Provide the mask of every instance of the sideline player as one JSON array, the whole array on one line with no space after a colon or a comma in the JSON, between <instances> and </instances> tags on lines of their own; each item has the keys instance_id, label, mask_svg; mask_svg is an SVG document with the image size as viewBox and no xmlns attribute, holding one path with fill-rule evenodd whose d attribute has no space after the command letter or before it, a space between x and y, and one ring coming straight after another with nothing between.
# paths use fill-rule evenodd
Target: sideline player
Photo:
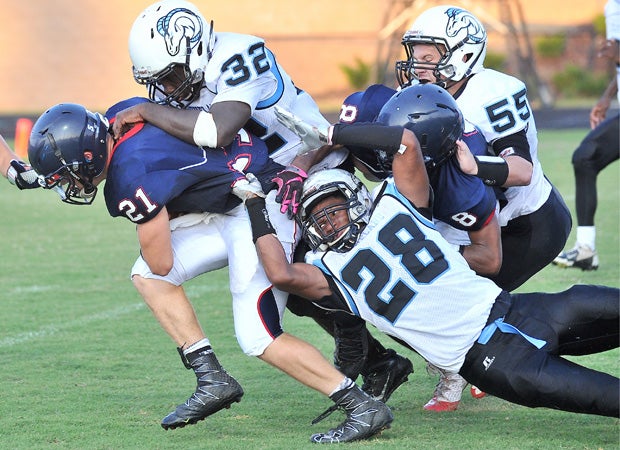
<instances>
[{"instance_id":1,"label":"sideline player","mask_svg":"<svg viewBox=\"0 0 620 450\"><path fill-rule=\"evenodd\" d=\"M29 145L29 159L48 189L60 188L62 200L71 204L91 204L96 197L98 184L105 179L104 192L109 215L124 217L136 223L142 258L155 276L175 276L179 270L175 230L169 221L169 214L196 221L198 214L185 214L187 207L224 214L198 216L198 220L219 222L231 236L227 251L232 253L244 247L247 258L257 254L246 250L252 247L252 234L244 208L230 190L245 182L244 170L257 170L264 184L261 188L269 191L273 184L270 180L281 167L268 158L266 145L259 139L244 132L226 149L204 149L184 143L150 124L137 124L117 142L108 132L108 120L76 104L60 104L46 111L34 125ZM288 364L277 367L302 383L330 397L346 414L346 419L335 429L320 436L333 436L343 442L367 438L389 426L393 415L388 407L364 393L354 382L335 369L315 347L283 331L280 324L283 306L271 295L263 297L258 303L241 304L239 298L233 298L235 321L253 330L257 339L271 342L265 351L292 351L286 357ZM174 428L194 423L240 399L244 390L220 365L207 338L203 335L189 353L181 353L184 363L195 370L198 380L197 392L162 421L163 428ZM149 303L156 317L182 348L182 341L177 338L189 331L170 328L171 319ZM243 282L244 266L263 268L258 263L249 259L230 258L230 270L239 271ZM198 328L196 335L202 333L189 301L183 311L170 311ZM106 114L111 121L116 112L142 99L131 99L112 106ZM241 211L246 227L235 226L241 219L236 211ZM192 238L193 247L204 242Z\"/></svg>"},{"instance_id":2,"label":"sideline player","mask_svg":"<svg viewBox=\"0 0 620 450\"><path fill-rule=\"evenodd\" d=\"M620 92L617 85L620 80L620 0L609 0L605 7L606 29L607 38L597 56L607 58L616 68L616 72L603 94L590 113L590 121L591 129L574 152L572 158L575 180L575 206L577 218L576 242L572 249L561 253L552 261L556 266L581 268L583 270L597 270L600 263L596 249L596 229L594 220L597 207L597 177L601 170L620 158L620 112L616 111L606 118L612 100L615 95L620 103Z\"/></svg>"}]
</instances>

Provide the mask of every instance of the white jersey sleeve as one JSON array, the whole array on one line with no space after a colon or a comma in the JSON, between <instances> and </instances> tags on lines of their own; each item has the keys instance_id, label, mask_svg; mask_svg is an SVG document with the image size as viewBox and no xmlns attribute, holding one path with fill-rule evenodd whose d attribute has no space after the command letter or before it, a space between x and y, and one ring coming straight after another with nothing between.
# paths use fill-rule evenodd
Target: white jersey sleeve
<instances>
[{"instance_id":1,"label":"white jersey sleeve","mask_svg":"<svg viewBox=\"0 0 620 450\"><path fill-rule=\"evenodd\" d=\"M464 90L456 100L465 118L479 128L488 143L492 145L497 139L525 130L529 146L533 169L530 185L510 187L504 192L509 203L499 212L498 219L501 226L505 226L509 220L538 210L548 199L552 186L545 177L537 155L538 151L537 131L532 109L527 98L527 89L523 82L512 76L486 68L470 78Z\"/></svg>"},{"instance_id":2,"label":"white jersey sleeve","mask_svg":"<svg viewBox=\"0 0 620 450\"><path fill-rule=\"evenodd\" d=\"M297 135L279 122L274 112L276 105L293 113L308 123L325 129L330 125L320 112L318 106L308 94L295 86L289 75L278 63L274 55L265 45L264 39L249 35L232 33L216 33L216 41L212 58L209 63L205 75L205 88L201 92L200 98L190 106L203 108L208 110L212 104L225 101L238 101L248 104L252 111L252 117L246 126L247 130L260 137L266 142L272 158L277 162L285 165L289 164L299 151L304 149L303 143ZM335 167L343 162L347 155L345 150L331 153L317 168Z\"/></svg>"}]
</instances>

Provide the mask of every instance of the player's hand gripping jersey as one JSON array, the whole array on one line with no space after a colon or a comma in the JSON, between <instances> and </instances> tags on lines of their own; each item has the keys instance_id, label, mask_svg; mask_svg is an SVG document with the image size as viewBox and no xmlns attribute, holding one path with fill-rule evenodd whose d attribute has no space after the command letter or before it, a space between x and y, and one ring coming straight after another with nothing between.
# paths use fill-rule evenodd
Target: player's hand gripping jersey
<instances>
[{"instance_id":1,"label":"player's hand gripping jersey","mask_svg":"<svg viewBox=\"0 0 620 450\"><path fill-rule=\"evenodd\" d=\"M111 216L123 216L136 223L148 222L165 206L171 212L226 212L239 204L240 200L231 193L232 184L249 172L254 173L261 181L266 192L274 185L269 181L282 167L269 159L264 142L251 134L241 131L233 143L225 148L210 149L188 144L147 123L139 123L126 133L114 146L104 190L107 207ZM142 98L132 98L116 104L106 112L106 117L112 122L116 113L130 106L149 100Z\"/></svg>"}]
</instances>

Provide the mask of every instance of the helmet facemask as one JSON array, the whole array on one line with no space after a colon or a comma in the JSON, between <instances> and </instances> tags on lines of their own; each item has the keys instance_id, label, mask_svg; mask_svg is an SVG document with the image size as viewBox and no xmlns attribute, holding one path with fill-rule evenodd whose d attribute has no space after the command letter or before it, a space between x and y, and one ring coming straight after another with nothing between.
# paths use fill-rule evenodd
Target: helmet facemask
<instances>
[{"instance_id":1,"label":"helmet facemask","mask_svg":"<svg viewBox=\"0 0 620 450\"><path fill-rule=\"evenodd\" d=\"M214 51L216 38L213 27L213 21L207 22L195 5L183 0L166 0L151 5L140 14L132 27L129 40L129 49L132 62L134 79L140 84L147 86L150 99L158 103L183 108L198 98L203 84L205 71Z\"/></svg>"},{"instance_id":2,"label":"helmet facemask","mask_svg":"<svg viewBox=\"0 0 620 450\"><path fill-rule=\"evenodd\" d=\"M140 77L134 71L134 77L137 83L147 86L149 98L156 103L168 105L179 108L184 108L199 97L204 77L204 73L200 68L192 72L190 68L190 58L191 50L190 39L186 37L187 48L186 59L186 63L171 63L162 70L154 75L149 77ZM171 85L176 85L176 88L171 92L167 94L164 87L166 84ZM202 52L202 42L199 47L196 51Z\"/></svg>"},{"instance_id":3,"label":"helmet facemask","mask_svg":"<svg viewBox=\"0 0 620 450\"><path fill-rule=\"evenodd\" d=\"M449 62L452 58L452 51L449 50L445 39L429 36L417 36L415 40L408 40L406 34L402 42L408 60L396 62L396 77L401 88L409 86L418 82L426 82L418 77L417 71L424 70L431 71L436 79L434 83L444 88L455 83L460 80L452 80L455 74L454 67ZM416 61L414 58L414 49L416 45L429 45L434 46L440 56L439 62Z\"/></svg>"},{"instance_id":4,"label":"helmet facemask","mask_svg":"<svg viewBox=\"0 0 620 450\"><path fill-rule=\"evenodd\" d=\"M323 174L315 185L310 177L310 188L306 190L302 196L301 203L297 218L302 228L304 238L313 251L325 251L330 250L341 253L351 250L357 241L361 232L368 222L371 203L368 191L361 181L357 180L355 185L351 185L352 175L348 174L349 179L338 180L337 177L332 177L333 181L322 183L325 178ZM342 225L338 226L330 219L337 211L346 211L348 221ZM341 200L319 210L313 211L319 203L330 197L336 197ZM328 172L336 173L341 171L332 169Z\"/></svg>"},{"instance_id":5,"label":"helmet facemask","mask_svg":"<svg viewBox=\"0 0 620 450\"><path fill-rule=\"evenodd\" d=\"M62 165L54 172L45 176L39 174L39 184L46 189L51 189L57 192L63 202L76 205L88 205L92 204L96 196L98 189L93 183L93 179L100 174L93 162L92 153L88 150L84 150L84 162L77 162L67 163L62 155L61 151L56 144L53 134L48 133L46 137L53 152Z\"/></svg>"}]
</instances>

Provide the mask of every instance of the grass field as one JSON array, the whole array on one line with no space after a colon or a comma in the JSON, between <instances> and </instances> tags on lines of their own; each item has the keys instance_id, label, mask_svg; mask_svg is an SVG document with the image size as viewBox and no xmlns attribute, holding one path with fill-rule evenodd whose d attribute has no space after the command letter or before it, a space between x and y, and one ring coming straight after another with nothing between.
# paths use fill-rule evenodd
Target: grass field
<instances>
[{"instance_id":1,"label":"grass field","mask_svg":"<svg viewBox=\"0 0 620 450\"><path fill-rule=\"evenodd\" d=\"M183 369L173 343L159 327L129 281L128 273L138 251L134 228L127 220L109 218L102 197L92 207L63 205L54 193L41 191L19 192L5 181L0 182L1 246L0 296L2 307L0 318L0 449L289 449L317 448L307 442L311 433L330 428L342 419L337 413L315 426L309 423L331 402L254 358L247 357L238 349L233 331L226 269L194 279L185 286L222 363L240 381L246 392L242 402L194 426L166 432L159 425L160 419L191 393L196 382L192 373ZM415 372L389 401L396 417L391 428L373 440L350 444L346 448L417 449L616 449L620 447L619 423L617 419L519 407L493 397L475 401L466 392L458 412L436 415L421 410L433 390L436 379L427 375L422 360L409 350L398 349L414 361ZM594 273L547 267L519 291L557 291L579 282L620 286L619 235L619 166L617 162L599 176L599 206L596 219L601 268ZM540 156L548 176L562 192L569 207L574 211L574 187L570 155L586 130L540 131ZM286 314L285 329L317 345L330 359L334 344L312 321ZM585 365L620 375L619 350L574 359Z\"/></svg>"}]
</instances>

